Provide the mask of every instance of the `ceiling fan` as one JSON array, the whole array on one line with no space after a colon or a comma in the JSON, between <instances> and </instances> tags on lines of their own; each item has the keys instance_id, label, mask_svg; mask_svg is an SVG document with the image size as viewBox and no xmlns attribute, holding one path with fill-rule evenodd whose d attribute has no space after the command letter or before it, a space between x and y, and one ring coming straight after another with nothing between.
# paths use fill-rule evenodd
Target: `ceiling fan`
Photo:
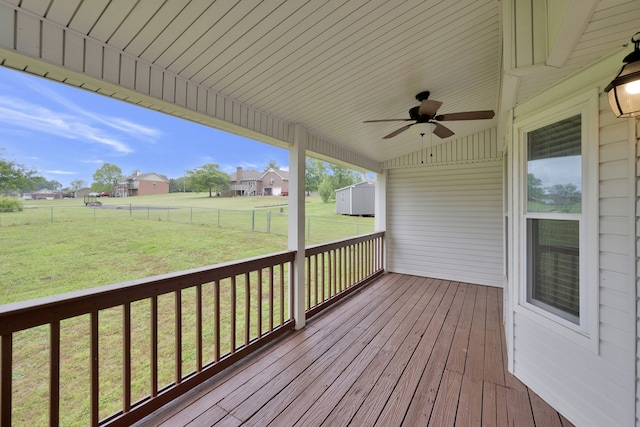
<instances>
[{"instance_id":1,"label":"ceiling fan","mask_svg":"<svg viewBox=\"0 0 640 427\"><path fill-rule=\"evenodd\" d=\"M416 99L420 101L420 105L412 108L409 111L410 118L406 119L391 119L369 120L363 122L366 123L382 122L397 121L415 121L415 123L408 124L383 137L383 139L388 139L394 137L407 130L413 125L425 123L430 123L434 125L433 133L440 138L448 138L455 133L445 126L438 122L443 121L471 120L490 119L494 117L494 111L490 110L451 113L436 115L436 113L442 104L442 102L428 99L430 92L425 91L416 95Z\"/></svg>"}]
</instances>

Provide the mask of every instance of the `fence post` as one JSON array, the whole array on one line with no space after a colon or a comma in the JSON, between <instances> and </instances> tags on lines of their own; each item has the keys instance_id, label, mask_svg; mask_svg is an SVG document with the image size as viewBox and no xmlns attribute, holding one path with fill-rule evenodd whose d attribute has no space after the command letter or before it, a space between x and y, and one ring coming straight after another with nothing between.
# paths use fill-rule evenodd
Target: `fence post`
<instances>
[{"instance_id":1,"label":"fence post","mask_svg":"<svg viewBox=\"0 0 640 427\"><path fill-rule=\"evenodd\" d=\"M167 207L167 222L169 222L169 207Z\"/></svg>"},{"instance_id":2,"label":"fence post","mask_svg":"<svg viewBox=\"0 0 640 427\"><path fill-rule=\"evenodd\" d=\"M272 211L268 210L270 211L267 211L267 233L270 233L271 217Z\"/></svg>"},{"instance_id":3,"label":"fence post","mask_svg":"<svg viewBox=\"0 0 640 427\"><path fill-rule=\"evenodd\" d=\"M50 209L51 209L51 222L53 225L54 221L53 207L53 205Z\"/></svg>"},{"instance_id":4,"label":"fence post","mask_svg":"<svg viewBox=\"0 0 640 427\"><path fill-rule=\"evenodd\" d=\"M96 208L94 205L93 209L94 207L93 211L94 217L94 222L96 219Z\"/></svg>"},{"instance_id":5,"label":"fence post","mask_svg":"<svg viewBox=\"0 0 640 427\"><path fill-rule=\"evenodd\" d=\"M251 231L255 231L255 210L252 210L252 214L251 227Z\"/></svg>"},{"instance_id":6,"label":"fence post","mask_svg":"<svg viewBox=\"0 0 640 427\"><path fill-rule=\"evenodd\" d=\"M130 202L130 210L129 208L130 212L130 217L132 217L132 205Z\"/></svg>"},{"instance_id":7,"label":"fence post","mask_svg":"<svg viewBox=\"0 0 640 427\"><path fill-rule=\"evenodd\" d=\"M194 223L193 222L193 207L191 207L190 210L190 224Z\"/></svg>"},{"instance_id":8,"label":"fence post","mask_svg":"<svg viewBox=\"0 0 640 427\"><path fill-rule=\"evenodd\" d=\"M148 218L146 219L150 220L150 205L148 205Z\"/></svg>"},{"instance_id":9,"label":"fence post","mask_svg":"<svg viewBox=\"0 0 640 427\"><path fill-rule=\"evenodd\" d=\"M220 226L220 210L218 207L217 214L217 224L219 228Z\"/></svg>"}]
</instances>

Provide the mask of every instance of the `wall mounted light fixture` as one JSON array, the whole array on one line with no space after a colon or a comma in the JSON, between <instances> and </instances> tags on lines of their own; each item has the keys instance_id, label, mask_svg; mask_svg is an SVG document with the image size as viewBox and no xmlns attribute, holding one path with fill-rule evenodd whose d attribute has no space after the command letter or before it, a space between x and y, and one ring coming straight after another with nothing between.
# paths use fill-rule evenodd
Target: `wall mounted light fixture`
<instances>
[{"instance_id":1,"label":"wall mounted light fixture","mask_svg":"<svg viewBox=\"0 0 640 427\"><path fill-rule=\"evenodd\" d=\"M631 38L635 50L623 59L624 64L616 77L605 89L608 94L609 103L614 114L618 117L634 117L640 115L640 31Z\"/></svg>"}]
</instances>

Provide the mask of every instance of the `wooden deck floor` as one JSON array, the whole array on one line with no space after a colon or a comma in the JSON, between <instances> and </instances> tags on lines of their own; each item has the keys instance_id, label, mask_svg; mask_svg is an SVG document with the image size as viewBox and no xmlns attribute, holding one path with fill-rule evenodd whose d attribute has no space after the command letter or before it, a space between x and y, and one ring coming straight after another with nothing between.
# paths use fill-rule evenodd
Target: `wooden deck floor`
<instances>
[{"instance_id":1,"label":"wooden deck floor","mask_svg":"<svg viewBox=\"0 0 640 427\"><path fill-rule=\"evenodd\" d=\"M296 332L223 372L140 422L138 426L238 426L375 426L527 426L562 427L572 425L505 370L506 357L502 324L502 291L495 288L395 274L387 274L351 298L311 320L305 329Z\"/></svg>"}]
</instances>

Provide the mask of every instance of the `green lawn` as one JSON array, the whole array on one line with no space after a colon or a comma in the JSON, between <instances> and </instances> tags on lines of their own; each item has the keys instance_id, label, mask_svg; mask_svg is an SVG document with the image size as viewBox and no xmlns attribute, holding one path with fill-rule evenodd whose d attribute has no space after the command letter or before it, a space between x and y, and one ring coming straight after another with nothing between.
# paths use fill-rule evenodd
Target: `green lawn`
<instances>
[{"instance_id":1,"label":"green lawn","mask_svg":"<svg viewBox=\"0 0 640 427\"><path fill-rule=\"evenodd\" d=\"M87 207L79 200L44 201L26 201L28 208L21 212L0 214L0 304L56 294L285 250L287 246L287 197L209 198L205 195L188 193L120 199L103 199L104 204L114 208L96 209ZM48 326L23 331L14 335L13 416L15 425L47 425L48 367ZM89 408L89 374L88 315L61 322L61 416L63 425L86 425ZM100 312L101 416L106 416L118 410L121 397L122 320L121 307ZM373 218L343 217L335 214L335 204L323 204L318 197L307 198L307 225L311 225L309 243L332 240L373 231ZM148 393L149 373L149 301L132 304L133 352L133 400L144 397ZM160 383L171 383L174 367L173 346L173 294L160 297ZM194 332L194 293L192 289L183 292L183 371L188 372L195 367ZM223 325L222 335L227 337L229 328ZM240 326L236 335L241 338L243 331ZM203 338L211 345L211 334ZM203 292L208 295L212 292L206 287Z\"/></svg>"}]
</instances>

